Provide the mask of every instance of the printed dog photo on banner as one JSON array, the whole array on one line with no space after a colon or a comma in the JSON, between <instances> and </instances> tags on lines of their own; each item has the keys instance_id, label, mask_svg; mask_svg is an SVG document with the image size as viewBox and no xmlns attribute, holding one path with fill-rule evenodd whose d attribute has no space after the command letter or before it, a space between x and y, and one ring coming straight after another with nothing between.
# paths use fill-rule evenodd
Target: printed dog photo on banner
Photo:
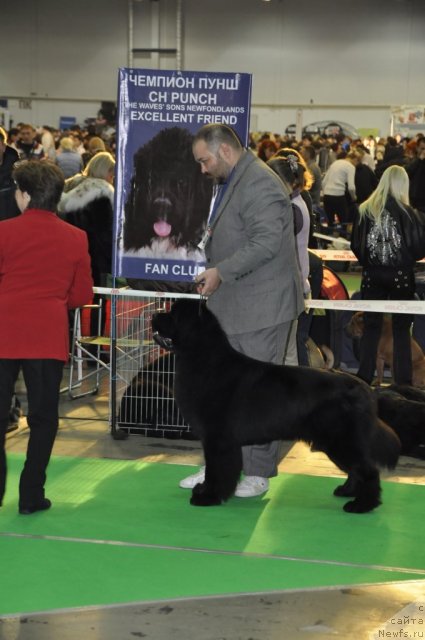
<instances>
[{"instance_id":1,"label":"printed dog photo on banner","mask_svg":"<svg viewBox=\"0 0 425 640\"><path fill-rule=\"evenodd\" d=\"M192 145L195 134L205 124L220 122L232 127L245 146L248 142L252 74L221 72L185 71L121 68L118 75L117 159L115 181L113 277L124 278L134 289L192 291L194 277L205 268L205 257L201 243L206 231L214 181L204 174L193 156Z\"/></svg>"},{"instance_id":2,"label":"printed dog photo on banner","mask_svg":"<svg viewBox=\"0 0 425 640\"><path fill-rule=\"evenodd\" d=\"M194 159L192 151L193 136L187 129L176 127L162 130L135 152L133 159L133 171L129 193L124 210L123 244L126 255L157 258L203 260L203 254L198 246L206 227L212 191L212 180L201 173L199 166Z\"/></svg>"}]
</instances>

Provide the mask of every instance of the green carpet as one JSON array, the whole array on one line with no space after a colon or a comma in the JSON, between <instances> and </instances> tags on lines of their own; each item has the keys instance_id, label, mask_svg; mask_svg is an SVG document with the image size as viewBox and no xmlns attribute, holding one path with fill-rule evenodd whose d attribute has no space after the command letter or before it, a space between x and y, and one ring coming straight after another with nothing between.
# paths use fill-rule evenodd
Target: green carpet
<instances>
[{"instance_id":1,"label":"green carpet","mask_svg":"<svg viewBox=\"0 0 425 640\"><path fill-rule=\"evenodd\" d=\"M184 597L419 579L425 578L425 548L419 542L418 533L422 528L425 487L384 482L383 505L372 514L348 515L341 509L344 501L331 495L338 479L283 474L272 480L270 490L266 496L248 500L234 498L222 507L196 508L189 505L190 492L178 488L178 481L190 472L190 467L165 464L81 458L54 457L49 468L47 494L55 504L50 511L27 517L17 515L17 487L23 456L9 455L8 488L0 517L0 563L4 588L0 604L0 615L68 607Z\"/></svg>"}]
</instances>

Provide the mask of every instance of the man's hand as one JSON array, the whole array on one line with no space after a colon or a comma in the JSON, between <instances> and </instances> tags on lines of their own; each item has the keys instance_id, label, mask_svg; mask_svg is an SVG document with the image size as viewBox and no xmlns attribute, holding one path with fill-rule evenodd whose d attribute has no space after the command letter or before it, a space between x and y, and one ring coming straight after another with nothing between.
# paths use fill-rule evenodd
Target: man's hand
<instances>
[{"instance_id":1,"label":"man's hand","mask_svg":"<svg viewBox=\"0 0 425 640\"><path fill-rule=\"evenodd\" d=\"M197 289L200 294L207 297L213 293L214 293L221 283L221 278L217 269L215 268L210 268L197 275L195 278L195 282L198 284Z\"/></svg>"}]
</instances>

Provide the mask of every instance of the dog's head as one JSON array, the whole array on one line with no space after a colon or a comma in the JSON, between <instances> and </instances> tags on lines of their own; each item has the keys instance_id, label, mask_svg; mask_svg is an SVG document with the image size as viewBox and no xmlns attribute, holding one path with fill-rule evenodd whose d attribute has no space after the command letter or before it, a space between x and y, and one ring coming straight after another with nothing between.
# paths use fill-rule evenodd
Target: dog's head
<instances>
[{"instance_id":1,"label":"dog's head","mask_svg":"<svg viewBox=\"0 0 425 640\"><path fill-rule=\"evenodd\" d=\"M203 301L192 299L179 299L172 306L170 311L154 314L152 321L153 337L157 344L166 350L178 352L194 352L203 351L206 341L210 339L212 334L222 330L215 317L207 308Z\"/></svg>"},{"instance_id":2,"label":"dog's head","mask_svg":"<svg viewBox=\"0 0 425 640\"><path fill-rule=\"evenodd\" d=\"M348 335L352 337L359 338L363 336L364 329L364 325L363 312L359 310L359 312L354 313L349 322L345 328Z\"/></svg>"},{"instance_id":3,"label":"dog's head","mask_svg":"<svg viewBox=\"0 0 425 640\"><path fill-rule=\"evenodd\" d=\"M134 171L131 187L131 192L125 207L124 244L126 248L139 248L149 245L155 240L168 240L169 247L195 247L201 238L207 219L212 190L212 181L202 174L193 156L192 149L193 136L185 129L174 127L161 131L145 145L138 150L134 157Z\"/></svg>"}]
</instances>

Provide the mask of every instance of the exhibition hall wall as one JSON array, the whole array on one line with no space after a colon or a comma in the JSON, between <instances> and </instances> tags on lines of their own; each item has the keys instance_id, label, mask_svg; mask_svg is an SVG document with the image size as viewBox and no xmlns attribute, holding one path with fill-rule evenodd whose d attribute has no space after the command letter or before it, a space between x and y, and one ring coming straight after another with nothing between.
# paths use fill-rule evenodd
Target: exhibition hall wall
<instances>
[{"instance_id":1,"label":"exhibition hall wall","mask_svg":"<svg viewBox=\"0 0 425 640\"><path fill-rule=\"evenodd\" d=\"M78 123L96 115L102 101L116 101L118 68L132 65L137 68L252 73L253 81L251 130L281 132L299 116L303 124L327 118L343 120L361 129L375 129L381 136L390 134L391 107L423 104L425 100L424 82L425 38L425 0L305 0L301 2L282 0L128 0L21 0L17 2L5 0L1 12L2 34L0 41L0 96L13 124L21 121L58 126L60 117L75 117ZM171 49L167 52L134 52L130 49Z\"/></svg>"}]
</instances>

